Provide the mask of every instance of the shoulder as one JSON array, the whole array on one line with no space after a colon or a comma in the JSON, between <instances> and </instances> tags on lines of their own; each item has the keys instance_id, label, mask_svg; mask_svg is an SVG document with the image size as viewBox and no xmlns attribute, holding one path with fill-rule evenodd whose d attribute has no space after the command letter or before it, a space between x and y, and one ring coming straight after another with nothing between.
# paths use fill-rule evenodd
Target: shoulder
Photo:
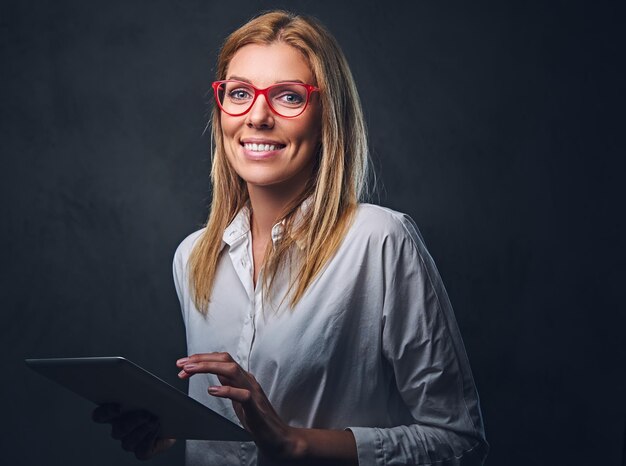
<instances>
[{"instance_id":1,"label":"shoulder","mask_svg":"<svg viewBox=\"0 0 626 466\"><path fill-rule=\"evenodd\" d=\"M348 248L361 248L367 251L368 256L380 258L385 269L397 273L401 270L404 277L413 276L425 283L428 282L438 293L445 294L445 290L435 263L426 246L417 225L409 215L376 205L366 204L360 204L350 233L353 237L347 238ZM401 280L395 285L400 286L404 285L411 286L412 280Z\"/></svg>"},{"instance_id":2,"label":"shoulder","mask_svg":"<svg viewBox=\"0 0 626 466\"><path fill-rule=\"evenodd\" d=\"M174 257L175 262L185 263L189 257L198 239L201 237L205 230L205 228L203 228L190 234L179 244L176 250Z\"/></svg>"},{"instance_id":3,"label":"shoulder","mask_svg":"<svg viewBox=\"0 0 626 466\"><path fill-rule=\"evenodd\" d=\"M423 246L423 240L418 228L412 218L407 214L393 210L389 208L371 204L359 204L350 233L361 239L375 239L383 241L399 242L406 241L412 243L420 250Z\"/></svg>"}]
</instances>

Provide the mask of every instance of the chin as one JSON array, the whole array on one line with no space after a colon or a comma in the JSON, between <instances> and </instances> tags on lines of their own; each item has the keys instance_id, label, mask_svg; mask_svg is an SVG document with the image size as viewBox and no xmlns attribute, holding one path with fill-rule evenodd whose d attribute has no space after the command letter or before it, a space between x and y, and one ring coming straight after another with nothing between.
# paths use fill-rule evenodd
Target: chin
<instances>
[{"instance_id":1,"label":"chin","mask_svg":"<svg viewBox=\"0 0 626 466\"><path fill-rule=\"evenodd\" d=\"M246 183L259 186L267 186L280 183L284 181L285 177L280 170L276 170L277 167L264 166L254 165L255 166L241 167L241 170L236 170L240 176Z\"/></svg>"},{"instance_id":2,"label":"chin","mask_svg":"<svg viewBox=\"0 0 626 466\"><path fill-rule=\"evenodd\" d=\"M245 182L249 185L261 187L267 187L281 184L282 180L274 179L270 178L250 177L246 177L248 178L243 178Z\"/></svg>"}]
</instances>

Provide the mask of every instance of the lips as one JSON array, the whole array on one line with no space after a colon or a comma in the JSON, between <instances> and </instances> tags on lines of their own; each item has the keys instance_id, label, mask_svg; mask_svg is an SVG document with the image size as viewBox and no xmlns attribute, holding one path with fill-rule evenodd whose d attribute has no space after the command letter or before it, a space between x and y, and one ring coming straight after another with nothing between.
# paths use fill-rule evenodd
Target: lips
<instances>
[{"instance_id":1,"label":"lips","mask_svg":"<svg viewBox=\"0 0 626 466\"><path fill-rule=\"evenodd\" d=\"M282 147L272 144L261 144L251 143L247 143L243 145L245 149L256 152L262 152L273 151L278 149Z\"/></svg>"},{"instance_id":2,"label":"lips","mask_svg":"<svg viewBox=\"0 0 626 466\"><path fill-rule=\"evenodd\" d=\"M240 144L243 150L243 154L248 160L255 161L269 160L279 155L286 146L286 145L275 140L250 138L241 140Z\"/></svg>"},{"instance_id":3,"label":"lips","mask_svg":"<svg viewBox=\"0 0 626 466\"><path fill-rule=\"evenodd\" d=\"M241 141L241 145L248 151L255 152L268 152L278 150L284 148L286 145L276 141L264 139L245 139Z\"/></svg>"}]
</instances>

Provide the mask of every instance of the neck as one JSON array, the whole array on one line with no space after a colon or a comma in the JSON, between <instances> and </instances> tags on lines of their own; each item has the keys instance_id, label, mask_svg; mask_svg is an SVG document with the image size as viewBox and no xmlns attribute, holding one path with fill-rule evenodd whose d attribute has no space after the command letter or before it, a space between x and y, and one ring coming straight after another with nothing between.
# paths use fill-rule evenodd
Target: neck
<instances>
[{"instance_id":1,"label":"neck","mask_svg":"<svg viewBox=\"0 0 626 466\"><path fill-rule=\"evenodd\" d=\"M272 229L284 212L286 207L302 193L302 189L287 197L283 195L279 195L274 190L256 186L248 186L249 197L252 214L251 223L251 228L253 237L270 237Z\"/></svg>"},{"instance_id":2,"label":"neck","mask_svg":"<svg viewBox=\"0 0 626 466\"><path fill-rule=\"evenodd\" d=\"M288 205L301 196L306 186L306 182L302 182L302 180L292 180L296 182L282 184L279 186L261 186L248 184L248 191L252 215L251 227L253 238L267 238L271 236L271 230L283 214Z\"/></svg>"}]
</instances>

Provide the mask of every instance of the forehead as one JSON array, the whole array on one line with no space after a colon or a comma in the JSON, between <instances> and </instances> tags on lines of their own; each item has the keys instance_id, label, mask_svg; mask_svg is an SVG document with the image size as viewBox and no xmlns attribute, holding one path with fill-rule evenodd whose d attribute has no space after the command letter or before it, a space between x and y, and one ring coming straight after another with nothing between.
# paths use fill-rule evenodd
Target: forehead
<instances>
[{"instance_id":1,"label":"forehead","mask_svg":"<svg viewBox=\"0 0 626 466\"><path fill-rule=\"evenodd\" d=\"M313 76L306 60L301 52L295 48L283 42L276 42L269 45L250 44L243 47L236 52L230 62L227 71L226 79L243 78L260 87L265 87L280 81L301 81L305 83L314 84Z\"/></svg>"}]
</instances>

